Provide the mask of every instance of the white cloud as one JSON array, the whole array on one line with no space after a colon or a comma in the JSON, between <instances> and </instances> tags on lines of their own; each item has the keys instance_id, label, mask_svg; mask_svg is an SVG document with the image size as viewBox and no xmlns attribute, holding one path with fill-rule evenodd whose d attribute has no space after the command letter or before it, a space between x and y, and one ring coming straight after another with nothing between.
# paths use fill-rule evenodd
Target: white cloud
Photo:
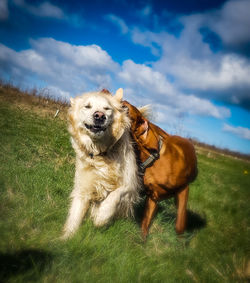
<instances>
[{"instance_id":1,"label":"white cloud","mask_svg":"<svg viewBox=\"0 0 250 283\"><path fill-rule=\"evenodd\" d=\"M199 115L211 116L217 118L229 117L230 113L229 109L222 107L218 107L214 105L208 100L199 98L193 95L186 95L175 88L172 83L170 83L162 73L155 71L148 66L141 64L137 64L130 60L126 60L123 64L121 72L118 75L121 81L125 83L130 89L129 95L133 101L132 97L139 97L148 103L167 105L175 110L177 115L184 113Z\"/></svg>"},{"instance_id":2,"label":"white cloud","mask_svg":"<svg viewBox=\"0 0 250 283\"><path fill-rule=\"evenodd\" d=\"M46 56L50 59L54 59L54 63L60 63L60 58L62 58L64 62L71 63L72 65L84 68L84 67L88 67L89 70L85 70L85 72L90 72L93 67L96 70L97 67L99 73L100 72L109 69L115 66L115 64L110 57L107 52L103 50L97 45L79 46L81 45L72 45L68 43L60 41L50 38L41 38L37 40L31 40L31 45L34 50L39 54Z\"/></svg>"},{"instance_id":3,"label":"white cloud","mask_svg":"<svg viewBox=\"0 0 250 283\"><path fill-rule=\"evenodd\" d=\"M179 53L179 56L168 54L164 56L155 64L155 68L166 74L170 74L175 77L180 87L205 91L223 91L228 89L245 87L250 88L250 82L249 78L250 72L250 65L247 59L233 54L218 56L214 55L214 58L200 59L192 58Z\"/></svg>"},{"instance_id":4,"label":"white cloud","mask_svg":"<svg viewBox=\"0 0 250 283\"><path fill-rule=\"evenodd\" d=\"M151 49L152 54L158 56L160 55L161 47L160 47L164 41L163 39L166 33L165 32L157 33L152 32L147 30L142 32L136 27L135 26L132 30L131 34L131 38L133 42L133 43L142 45Z\"/></svg>"},{"instance_id":5,"label":"white cloud","mask_svg":"<svg viewBox=\"0 0 250 283\"><path fill-rule=\"evenodd\" d=\"M150 91L153 91L152 95L159 94L157 95L162 95L166 93L170 96L174 95L174 90L172 86L160 72L153 71L152 68L149 67L143 64L137 64L135 63L131 60L127 60L123 62L122 71L118 74L121 79L135 88L141 87L146 88Z\"/></svg>"},{"instance_id":6,"label":"white cloud","mask_svg":"<svg viewBox=\"0 0 250 283\"><path fill-rule=\"evenodd\" d=\"M245 102L250 100L250 62L246 57L232 53L213 52L209 44L203 41L203 36L200 31L204 24L212 17L208 12L205 16L201 14L196 14L180 17L179 20L183 25L183 29L178 37L163 31L156 33L147 30L143 32L137 28L132 29L132 42L151 48L152 53L160 58L152 63L153 70L157 71L166 77L173 77L173 84L176 88L185 93L189 92L193 93L197 96L215 99L238 104L244 107L249 107Z\"/></svg>"},{"instance_id":7,"label":"white cloud","mask_svg":"<svg viewBox=\"0 0 250 283\"><path fill-rule=\"evenodd\" d=\"M65 92L69 92L73 95L83 91L111 86L111 74L117 70L118 66L106 52L96 45L82 46L78 46L55 40L51 38L43 38L38 40L31 40L31 49L24 50L17 52L0 44L0 61L1 67L0 71L16 81L21 82L27 80L37 79L52 87L55 87Z\"/></svg>"},{"instance_id":8,"label":"white cloud","mask_svg":"<svg viewBox=\"0 0 250 283\"><path fill-rule=\"evenodd\" d=\"M238 136L244 139L250 140L250 129L242 127L234 127L227 124L224 124L223 129L223 131L229 132Z\"/></svg>"},{"instance_id":9,"label":"white cloud","mask_svg":"<svg viewBox=\"0 0 250 283\"><path fill-rule=\"evenodd\" d=\"M69 103L71 95L70 92L63 91L63 90L58 87L54 86L48 86L42 90L44 94L44 95L48 95L50 97L54 97L58 99L64 101L68 101Z\"/></svg>"},{"instance_id":10,"label":"white cloud","mask_svg":"<svg viewBox=\"0 0 250 283\"><path fill-rule=\"evenodd\" d=\"M249 15L250 7L250 0L232 0L225 3L221 9L208 14L207 17L207 24L216 32L217 32L225 43L231 45L236 45L248 42L250 41L250 19Z\"/></svg>"},{"instance_id":11,"label":"white cloud","mask_svg":"<svg viewBox=\"0 0 250 283\"><path fill-rule=\"evenodd\" d=\"M0 0L0 21L3 21L8 19L9 14L8 5L8 1L6 0Z\"/></svg>"},{"instance_id":12,"label":"white cloud","mask_svg":"<svg viewBox=\"0 0 250 283\"><path fill-rule=\"evenodd\" d=\"M35 16L51 18L62 19L65 17L64 13L62 9L54 5L47 1L43 2L38 5L28 3L24 0L13 0L14 4L19 7L25 10L31 14Z\"/></svg>"},{"instance_id":13,"label":"white cloud","mask_svg":"<svg viewBox=\"0 0 250 283\"><path fill-rule=\"evenodd\" d=\"M122 34L124 34L128 33L129 29L124 20L117 16L113 14L109 14L105 16L105 18L117 26L120 30Z\"/></svg>"},{"instance_id":14,"label":"white cloud","mask_svg":"<svg viewBox=\"0 0 250 283\"><path fill-rule=\"evenodd\" d=\"M0 76L11 78L19 83L39 81L44 86L50 86L51 91L54 91L58 97L78 94L80 92L99 89L104 87L110 89L114 86L116 87L125 86L126 90L126 99L138 105L149 104L153 104L159 113L160 120L169 120L169 114L173 119L188 114L193 115L210 116L221 119L230 116L230 111L224 107L218 107L208 100L203 98L200 98L193 94L186 94L178 89L164 74L144 64L136 64L131 60L127 60L123 62L122 66L113 61L109 54L96 45L82 46L78 46L48 38L42 38L30 41L31 45L31 49L23 50L18 52L5 46L0 44Z\"/></svg>"}]
</instances>

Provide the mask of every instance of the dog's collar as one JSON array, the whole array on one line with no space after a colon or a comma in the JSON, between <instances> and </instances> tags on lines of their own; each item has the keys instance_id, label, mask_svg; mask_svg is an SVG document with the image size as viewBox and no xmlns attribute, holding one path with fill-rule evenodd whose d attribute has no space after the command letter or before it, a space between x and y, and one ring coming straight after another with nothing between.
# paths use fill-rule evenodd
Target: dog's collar
<instances>
[{"instance_id":1,"label":"dog's collar","mask_svg":"<svg viewBox=\"0 0 250 283\"><path fill-rule=\"evenodd\" d=\"M162 147L163 141L162 142L162 138L160 135L158 142L158 151L156 152L151 153L149 157L142 163L139 165L142 171L146 171L144 170L149 167L158 159L159 159L160 155L160 151Z\"/></svg>"}]
</instances>

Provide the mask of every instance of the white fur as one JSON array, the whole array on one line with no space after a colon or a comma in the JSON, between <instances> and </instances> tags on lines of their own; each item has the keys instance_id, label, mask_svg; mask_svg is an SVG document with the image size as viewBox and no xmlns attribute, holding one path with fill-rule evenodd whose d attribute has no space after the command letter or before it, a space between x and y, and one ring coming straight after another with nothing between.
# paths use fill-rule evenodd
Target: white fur
<instances>
[{"instance_id":1,"label":"white fur","mask_svg":"<svg viewBox=\"0 0 250 283\"><path fill-rule=\"evenodd\" d=\"M129 133L130 125L129 119L121 106L122 92L120 88L114 96L102 93L88 93L71 100L71 107L69 111L69 131L71 135L72 145L76 153L76 167L74 184L74 188L71 194L71 205L66 223L64 227L64 233L63 238L67 238L74 234L79 227L86 213L90 208L90 214L96 226L101 226L110 222L114 216L126 216L133 215L133 205L139 198L140 181L139 181L135 156ZM84 124L93 125L93 112L100 111L106 115L105 126L107 130L97 133L91 132Z\"/></svg>"}]
</instances>

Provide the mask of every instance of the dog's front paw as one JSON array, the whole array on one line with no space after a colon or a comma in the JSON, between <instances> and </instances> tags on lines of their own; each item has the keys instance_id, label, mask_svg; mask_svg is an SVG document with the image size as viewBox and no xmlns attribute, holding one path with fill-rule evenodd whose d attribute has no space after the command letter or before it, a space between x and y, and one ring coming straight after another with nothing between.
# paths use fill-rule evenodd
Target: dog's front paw
<instances>
[{"instance_id":1,"label":"dog's front paw","mask_svg":"<svg viewBox=\"0 0 250 283\"><path fill-rule=\"evenodd\" d=\"M105 225L109 222L109 218L108 220L107 218L100 215L97 215L94 220L94 225L97 227L101 227Z\"/></svg>"},{"instance_id":2,"label":"dog's front paw","mask_svg":"<svg viewBox=\"0 0 250 283\"><path fill-rule=\"evenodd\" d=\"M74 232L74 231L67 229L64 228L62 236L61 235L60 240L64 241L69 239L73 236Z\"/></svg>"},{"instance_id":3,"label":"dog's front paw","mask_svg":"<svg viewBox=\"0 0 250 283\"><path fill-rule=\"evenodd\" d=\"M59 239L62 241L65 241L72 237L72 234L70 233L63 233L63 235L61 235Z\"/></svg>"}]
</instances>

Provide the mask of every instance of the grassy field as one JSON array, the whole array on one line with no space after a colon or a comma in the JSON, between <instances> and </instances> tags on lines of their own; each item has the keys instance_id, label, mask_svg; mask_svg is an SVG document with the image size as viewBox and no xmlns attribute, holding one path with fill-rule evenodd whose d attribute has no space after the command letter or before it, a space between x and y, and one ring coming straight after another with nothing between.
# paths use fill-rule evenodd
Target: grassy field
<instances>
[{"instance_id":1,"label":"grassy field","mask_svg":"<svg viewBox=\"0 0 250 283\"><path fill-rule=\"evenodd\" d=\"M181 237L177 237L174 232L175 208L172 199L161 203L158 214L151 228L149 237L146 243L141 241L139 225L143 203L138 206L136 220L124 219L114 222L110 227L98 229L87 219L73 238L65 242L58 240L66 217L69 203L68 197L73 185L74 167L74 153L71 147L63 110L54 118L56 106L51 107L45 100L40 108L32 102L24 103L16 97L12 98L5 88L0 88L0 193L1 197L0 208L0 282L171 282L245 282L250 279L249 251L250 243L249 229L250 225L250 163L204 150L198 151L199 176L191 186L189 202L189 212L188 231Z\"/></svg>"}]
</instances>

